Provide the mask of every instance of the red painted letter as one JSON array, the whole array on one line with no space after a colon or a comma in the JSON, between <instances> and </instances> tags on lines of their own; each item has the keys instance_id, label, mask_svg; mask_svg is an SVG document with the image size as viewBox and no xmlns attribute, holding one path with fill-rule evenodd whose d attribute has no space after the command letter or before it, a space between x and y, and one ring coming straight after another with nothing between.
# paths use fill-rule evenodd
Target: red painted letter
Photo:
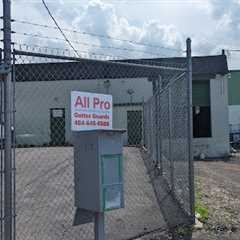
<instances>
[{"instance_id":1,"label":"red painted letter","mask_svg":"<svg viewBox=\"0 0 240 240\"><path fill-rule=\"evenodd\" d=\"M82 106L80 107L84 107L84 103L83 103L81 98L82 97L78 96L75 103L75 107Z\"/></svg>"},{"instance_id":2,"label":"red painted letter","mask_svg":"<svg viewBox=\"0 0 240 240\"><path fill-rule=\"evenodd\" d=\"M93 108L97 108L95 107L100 103L99 98L94 98L93 101Z\"/></svg>"}]
</instances>

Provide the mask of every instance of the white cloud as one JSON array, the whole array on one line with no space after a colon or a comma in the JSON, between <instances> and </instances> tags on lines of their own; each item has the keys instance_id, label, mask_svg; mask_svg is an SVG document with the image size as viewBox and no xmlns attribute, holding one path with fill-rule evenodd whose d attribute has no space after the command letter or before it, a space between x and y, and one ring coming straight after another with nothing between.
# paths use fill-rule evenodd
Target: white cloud
<instances>
[{"instance_id":1,"label":"white cloud","mask_svg":"<svg viewBox=\"0 0 240 240\"><path fill-rule=\"evenodd\" d=\"M239 15L240 9L240 5L239 1L233 0L218 1L216 0L210 0L212 11L213 17L218 20L219 24L218 25L218 30L224 31L228 36L234 39L240 36L240 31L239 33L240 27L240 13Z\"/></svg>"},{"instance_id":2,"label":"white cloud","mask_svg":"<svg viewBox=\"0 0 240 240\"><path fill-rule=\"evenodd\" d=\"M59 23L64 28L73 28L85 32L103 35L108 35L114 38L146 43L168 47L182 49L183 48L183 38L174 25L164 25L159 23L155 20L143 22L139 25L132 24L126 17L119 16L114 5L98 0L94 0L88 1L85 5L79 3L71 4L71 1L56 0L58 1L46 1L47 4ZM117 41L113 39L103 38L99 38L73 33L66 32L66 34L73 43L76 49L80 49L84 51L103 53L107 55L118 55L128 57L155 57L142 52L152 52L165 55L175 55L179 53L167 50L150 48L152 47L136 45L130 42L122 41ZM53 25L53 23L43 6L38 2L29 2L23 5L18 1L13 1L13 18L18 19L26 19L27 21ZM47 36L51 38L57 37L62 38L61 34L56 30L25 25L14 23L13 26L18 32L37 33L38 35ZM30 44L48 45L58 47L66 47L65 43L60 41L47 39L39 39L31 37L24 37L16 34L14 37L15 41L21 41ZM125 48L136 49L136 52L133 51L115 50L111 48L97 48L93 45L108 46L112 46L118 48ZM74 42L76 41L85 43L81 45ZM26 13L23 18L23 8Z\"/></svg>"},{"instance_id":3,"label":"white cloud","mask_svg":"<svg viewBox=\"0 0 240 240\"><path fill-rule=\"evenodd\" d=\"M75 29L80 31L103 35L109 35L115 38L163 46L167 48L181 49L185 49L185 41L186 37L191 36L193 41L193 50L194 54L219 54L222 48L237 48L239 46L240 28L240 3L236 0L210 0L204 1L204 4L174 5L166 2L164 5L148 5L146 2L146 11L144 12L143 5L131 6L132 10L141 10L138 14L139 18L135 20L131 17L132 12L128 8L127 1L125 4L125 13L119 10L118 3L104 0L78 1L55 0L55 1L46 0L49 7L59 23L63 28ZM108 55L125 56L126 58L135 57L153 57L155 56L146 54L139 52L153 52L165 56L177 56L179 52L145 46L134 45L130 42L118 41L111 39L66 32L66 34L76 48L82 51L95 52ZM40 1L20 1L14 0L12 6L14 19L25 19L28 21L51 25L54 25ZM39 35L62 38L61 34L56 30L37 27L32 27L28 25L13 23L13 29L17 31L40 34ZM26 42L32 44L46 45L52 47L66 48L68 45L62 41L46 39L28 38L16 35L14 40ZM113 46L117 48L128 48L138 50L135 52L132 51L116 50L109 48L97 48L96 45L105 46ZM171 9L168 16L166 10ZM151 14L160 11L161 14ZM78 44L73 41L80 42L84 44Z\"/></svg>"},{"instance_id":4,"label":"white cloud","mask_svg":"<svg viewBox=\"0 0 240 240\"><path fill-rule=\"evenodd\" d=\"M85 31L99 34L108 35L118 39L127 39L133 41L152 44L181 49L182 47L182 39L181 34L177 32L176 28L172 25L164 25L160 24L156 21L143 22L142 25L138 26L130 23L127 18L122 17L117 14L116 10L113 5L107 4L101 1L91 1L85 8L83 12L79 16L75 18L73 22L73 26L78 29L82 29ZM141 47L138 45L134 45L130 43L123 42L100 38L99 40L102 46L108 45L126 48L126 47L146 51L156 52L156 50L148 47ZM141 54L135 54L137 53L129 54L125 57L135 56L141 57ZM163 53L163 49L159 53ZM166 49L164 53L166 54ZM124 53L126 54L126 50Z\"/></svg>"}]
</instances>

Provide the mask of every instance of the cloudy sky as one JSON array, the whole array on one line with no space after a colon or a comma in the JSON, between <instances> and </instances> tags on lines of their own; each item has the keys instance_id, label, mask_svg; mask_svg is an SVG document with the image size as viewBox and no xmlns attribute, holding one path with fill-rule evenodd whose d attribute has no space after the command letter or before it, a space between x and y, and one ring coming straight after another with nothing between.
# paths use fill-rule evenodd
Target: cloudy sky
<instances>
[{"instance_id":1,"label":"cloudy sky","mask_svg":"<svg viewBox=\"0 0 240 240\"><path fill-rule=\"evenodd\" d=\"M110 36L112 38L82 34L66 31L65 33L79 53L95 53L99 54L123 57L147 57L170 56L179 56L184 54L186 37L192 37L193 51L194 55L220 54L222 49L240 49L240 0L88 0L45 0L54 16L62 28L70 29L74 29L80 32L89 33L106 36ZM16 34L14 34L14 42L31 45L47 46L53 48L69 48L66 42L58 39L62 39L61 34L57 30L15 22L12 27ZM12 18L18 20L24 20L33 23L54 25L47 12L40 0L12 0ZM240 68L240 52L233 52L227 51L230 68ZM42 37L26 36L22 33L34 34ZM120 39L130 41L120 41Z\"/></svg>"}]
</instances>

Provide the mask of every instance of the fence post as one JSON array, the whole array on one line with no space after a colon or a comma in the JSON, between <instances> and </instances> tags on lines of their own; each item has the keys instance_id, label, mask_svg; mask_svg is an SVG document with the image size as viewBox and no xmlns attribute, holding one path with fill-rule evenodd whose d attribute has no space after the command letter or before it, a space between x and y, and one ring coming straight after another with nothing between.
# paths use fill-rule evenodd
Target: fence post
<instances>
[{"instance_id":1,"label":"fence post","mask_svg":"<svg viewBox=\"0 0 240 240\"><path fill-rule=\"evenodd\" d=\"M156 130L155 137L155 144L154 142L155 148L156 165L157 167L159 164L159 157L158 140L159 140L158 137L159 134L158 129L158 121L159 117L158 110L158 99L157 94L158 84L158 80L156 79L157 80L153 80L155 81L155 85L154 100L155 112L154 116L155 120L155 132Z\"/></svg>"},{"instance_id":2,"label":"fence post","mask_svg":"<svg viewBox=\"0 0 240 240\"><path fill-rule=\"evenodd\" d=\"M12 64L12 91L11 89L12 97L12 106L11 104L12 110L12 124L13 128L11 128L12 150L13 148L11 159L12 157L12 169L13 169L12 173L13 177L12 190L13 195L12 206L13 212L12 210L13 218L13 228L12 226L13 232L13 240L16 240L16 154L15 150L16 146L16 114L15 116L16 110L16 86L15 67L15 50L13 50L12 59L13 57ZM14 44L13 47L14 49Z\"/></svg>"},{"instance_id":3,"label":"fence post","mask_svg":"<svg viewBox=\"0 0 240 240\"><path fill-rule=\"evenodd\" d=\"M189 124L188 133L189 156L189 178L190 198L190 208L193 224L195 221L195 198L194 193L195 195L194 188L194 171L193 152L192 145L193 131L192 112L192 65L191 40L189 37L186 42L187 48L187 65L188 93L188 120Z\"/></svg>"},{"instance_id":4,"label":"fence post","mask_svg":"<svg viewBox=\"0 0 240 240\"><path fill-rule=\"evenodd\" d=\"M4 150L4 240L12 240L13 235L12 222L12 164L11 147L12 149L11 126L11 67L11 5L10 0L3 0L3 33L4 41L3 39L4 49L4 63L5 67L4 80L4 139L5 143Z\"/></svg>"},{"instance_id":5,"label":"fence post","mask_svg":"<svg viewBox=\"0 0 240 240\"><path fill-rule=\"evenodd\" d=\"M146 135L145 130L145 109L144 96L142 99L142 141L141 139L142 143L142 146L145 146L145 133Z\"/></svg>"},{"instance_id":6,"label":"fence post","mask_svg":"<svg viewBox=\"0 0 240 240\"><path fill-rule=\"evenodd\" d=\"M163 170L162 155L162 128L161 119L162 115L161 108L161 97L160 90L162 86L162 78L163 77L159 76L158 87L157 97L158 101L158 119L157 123L158 139L158 155L159 159L158 160L158 164L160 168L160 172L161 176L163 174Z\"/></svg>"},{"instance_id":7,"label":"fence post","mask_svg":"<svg viewBox=\"0 0 240 240\"><path fill-rule=\"evenodd\" d=\"M168 107L169 123L169 152L170 168L170 176L171 186L171 190L174 191L174 166L172 150L172 132L172 101L171 84L169 85L168 94Z\"/></svg>"}]
</instances>

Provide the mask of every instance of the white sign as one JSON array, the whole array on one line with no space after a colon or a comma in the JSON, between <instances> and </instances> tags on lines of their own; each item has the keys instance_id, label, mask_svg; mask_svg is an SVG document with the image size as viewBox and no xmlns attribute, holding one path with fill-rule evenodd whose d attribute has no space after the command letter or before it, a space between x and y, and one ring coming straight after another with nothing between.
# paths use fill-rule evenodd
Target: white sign
<instances>
[{"instance_id":1,"label":"white sign","mask_svg":"<svg viewBox=\"0 0 240 240\"><path fill-rule=\"evenodd\" d=\"M86 92L72 91L71 94L71 127L72 131L92 130L95 129L112 129L112 95L107 95L91 93Z\"/></svg>"}]
</instances>

